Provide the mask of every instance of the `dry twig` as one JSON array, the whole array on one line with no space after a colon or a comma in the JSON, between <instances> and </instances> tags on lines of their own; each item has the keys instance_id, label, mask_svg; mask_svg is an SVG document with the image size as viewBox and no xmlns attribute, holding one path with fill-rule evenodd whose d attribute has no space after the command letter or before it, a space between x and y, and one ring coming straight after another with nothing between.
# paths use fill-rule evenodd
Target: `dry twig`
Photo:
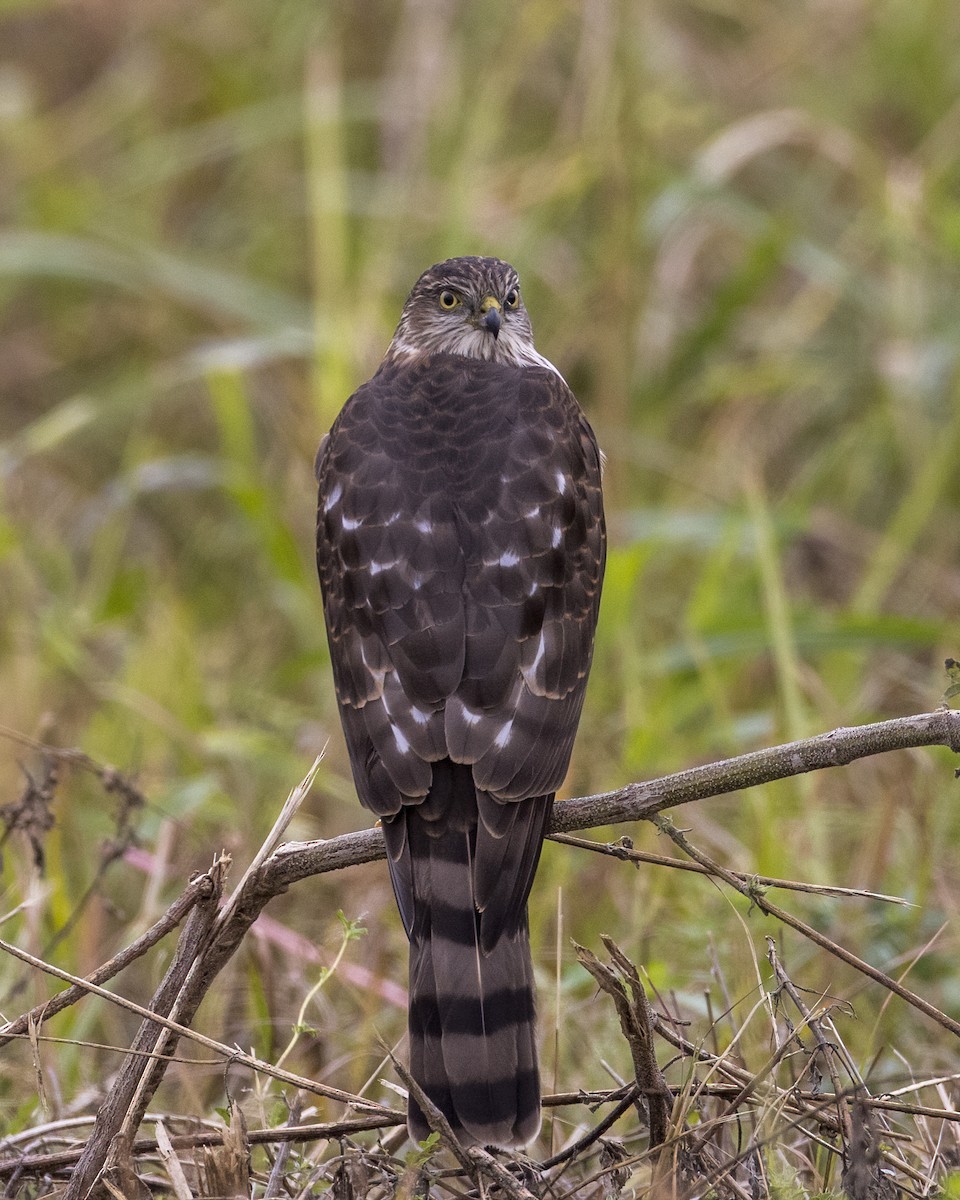
<instances>
[{"instance_id":1,"label":"dry twig","mask_svg":"<svg viewBox=\"0 0 960 1200\"><path fill-rule=\"evenodd\" d=\"M295 794L305 795L312 773L289 800L271 834L223 910L216 914L213 896L198 884L196 901L190 888L166 917L127 950L84 982L30 958L31 964L64 977L75 985L38 1012L23 1015L0 1031L0 1038L11 1038L90 991L142 1013L144 1021L126 1065L101 1112L102 1117L75 1171L64 1200L80 1200L103 1170L110 1139L122 1128L124 1145L137 1149L132 1137L165 1070L178 1036L189 1036L222 1052L220 1044L192 1033L188 1027L202 999L268 901L301 879L384 857L383 837L376 828L322 842L276 845L296 804L290 806ZM602 794L556 804L552 832L560 833L619 822L653 819L669 808L814 770L843 765L860 758L909 747L943 745L960 753L960 712L943 708L934 712L828 733ZM696 851L668 821L658 822L700 867L749 897L761 910L788 925L887 988L952 1033L960 1035L960 1024L920 997L775 906L761 892L759 882L728 871ZM175 926L189 908L190 918L180 938L177 955L149 1009L144 1010L98 986ZM300 1086L356 1104L357 1098L274 1069L230 1050L230 1056ZM116 787L116 772L98 766L79 752L60 751L58 758L98 772L106 784ZM398 1115L377 1105L361 1102L371 1116L362 1120L364 1129L396 1123ZM468 1161L494 1179L504 1168L471 1149ZM0 1175L18 1169L16 1164L0 1163ZM1 947L26 959L23 953L0 942ZM508 1188L506 1179L496 1178L501 1187ZM817 1120L829 1124L822 1111ZM508 1174L513 1189L520 1185ZM770 881L780 887L788 881Z\"/></svg>"}]
</instances>

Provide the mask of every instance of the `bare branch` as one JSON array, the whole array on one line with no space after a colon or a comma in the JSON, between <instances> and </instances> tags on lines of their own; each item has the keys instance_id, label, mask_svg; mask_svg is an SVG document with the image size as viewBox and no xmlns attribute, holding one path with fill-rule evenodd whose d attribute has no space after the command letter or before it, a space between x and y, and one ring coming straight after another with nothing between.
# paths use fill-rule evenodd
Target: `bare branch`
<instances>
[{"instance_id":1,"label":"bare branch","mask_svg":"<svg viewBox=\"0 0 960 1200\"><path fill-rule=\"evenodd\" d=\"M110 959L88 977L86 982L95 985L103 985L138 958L180 924L198 901L211 895L214 887L210 875L205 873L193 879L181 894L155 924L132 943ZM0 1028L0 1047L26 1032L30 1019L42 1023L88 994L89 989L79 985L73 985Z\"/></svg>"},{"instance_id":2,"label":"bare branch","mask_svg":"<svg viewBox=\"0 0 960 1200\"><path fill-rule=\"evenodd\" d=\"M960 710L944 709L868 725L840 728L831 732L690 769L647 782L634 783L615 791L556 803L550 832L559 833L651 818L667 809L817 770L846 765L858 759L901 749L941 744L960 754ZM300 879L383 858L385 853L381 831L375 829L348 834L326 841L282 845L265 864L257 884L275 895Z\"/></svg>"},{"instance_id":3,"label":"bare branch","mask_svg":"<svg viewBox=\"0 0 960 1200\"><path fill-rule=\"evenodd\" d=\"M831 732L690 769L646 783L631 784L618 791L566 801L556 806L551 832L563 832L649 818L669 808L817 770L846 765L858 759L900 749L941 744L960 754L960 710L947 709L861 726L839 728Z\"/></svg>"},{"instance_id":4,"label":"bare branch","mask_svg":"<svg viewBox=\"0 0 960 1200\"><path fill-rule=\"evenodd\" d=\"M952 1034L960 1038L960 1023L890 976L844 948L809 925L768 900L759 889L742 883L736 875L711 860L692 845L682 832L674 828L669 818L658 819L658 826L686 853L709 869L711 873L748 898L754 906L767 915L794 929L812 942L901 998Z\"/></svg>"},{"instance_id":5,"label":"bare branch","mask_svg":"<svg viewBox=\"0 0 960 1200\"><path fill-rule=\"evenodd\" d=\"M614 842L603 843L562 833L553 833L550 838L555 842L637 864L652 865L709 876L713 874L710 869L696 862L634 849L631 838L625 836ZM828 897L865 899L907 907L915 907L915 903L902 897L871 891L867 889L818 884L742 872L731 872L743 883L756 887L781 889Z\"/></svg>"}]
</instances>

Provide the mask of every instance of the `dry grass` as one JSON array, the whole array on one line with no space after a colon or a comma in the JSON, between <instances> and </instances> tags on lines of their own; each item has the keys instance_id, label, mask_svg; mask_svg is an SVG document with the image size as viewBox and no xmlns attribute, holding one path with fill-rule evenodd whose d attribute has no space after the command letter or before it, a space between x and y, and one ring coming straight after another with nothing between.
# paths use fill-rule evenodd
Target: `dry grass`
<instances>
[{"instance_id":1,"label":"dry grass","mask_svg":"<svg viewBox=\"0 0 960 1200\"><path fill-rule=\"evenodd\" d=\"M82 1121L47 1121L2 1142L0 1174L27 1195L48 1191L67 1200L94 1195L173 1194L180 1200L193 1196L313 1195L330 1188L338 1195L462 1194L464 1185L506 1196L776 1195L786 1187L799 1195L841 1190L852 1200L930 1194L954 1167L960 1115L949 1106L946 1089L960 1074L919 1080L876 1099L841 1035L852 1008L834 996L814 993L792 978L781 956L782 933L789 929L911 1006L921 1018L958 1038L960 1025L928 1001L768 899L767 888L905 904L900 898L781 880L744 878L716 863L661 814L665 808L736 787L747 773L756 784L790 771L833 769L851 758L938 740L960 751L960 721L946 708L934 714L842 732L559 807L556 825L577 829L613 805L624 819L647 812L690 861L657 858L660 866L690 866L739 893L783 928L766 939L771 982L755 959L756 988L735 1004L721 966L704 998L709 1022L693 1022L675 997L659 997L652 1009L643 975L610 937L601 937L610 963L576 945L577 960L612 1002L633 1069L612 1090L547 1096L549 1156L517 1157L464 1148L385 1043L378 1075L389 1064L406 1089L413 1089L435 1132L419 1150L396 1157L406 1137L403 1112L286 1070L284 1064L308 1029L303 1019L360 931L344 920L340 952L303 1001L292 1038L272 1063L192 1030L198 1006L269 900L298 880L384 855L381 838L348 836L310 848L280 842L314 781L320 761L290 795L262 846L227 901L221 898L228 861L222 858L192 883L154 927L84 981L3 941L3 952L72 986L0 1029L0 1046L21 1038L29 1045L41 1107L47 1109L43 1050L61 1043L42 1032L48 1019L93 995L138 1014L143 1021L90 1131ZM281 1083L291 1097L285 1122L250 1131L241 1105L231 1099L227 1128L169 1136L167 1129L193 1123L182 1111L153 1116L155 1138L136 1137L158 1088L174 1062L183 1070L200 1064L177 1050L182 1041L214 1053L206 1062L249 1073L262 1120ZM25 826L40 859L61 761L75 760L125 797L137 794L128 781L78 752L48 753L43 784L29 784L21 804L7 813L8 830ZM146 1008L102 987L181 925L176 951ZM598 850L633 866L652 862L626 839L606 846L559 834L564 844ZM323 1099L338 1110L334 1121L304 1121L304 1106ZM615 1048L606 1070L615 1077L624 1052ZM932 1091L940 1106L921 1101ZM64 1137L77 1145L57 1150Z\"/></svg>"}]
</instances>

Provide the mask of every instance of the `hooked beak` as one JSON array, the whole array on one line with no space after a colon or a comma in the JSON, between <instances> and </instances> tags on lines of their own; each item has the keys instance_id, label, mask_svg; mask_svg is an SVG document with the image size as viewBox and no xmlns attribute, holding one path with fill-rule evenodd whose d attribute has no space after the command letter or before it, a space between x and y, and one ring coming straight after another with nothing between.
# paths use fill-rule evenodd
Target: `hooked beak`
<instances>
[{"instance_id":1,"label":"hooked beak","mask_svg":"<svg viewBox=\"0 0 960 1200\"><path fill-rule=\"evenodd\" d=\"M481 318L480 323L482 327L491 333L495 339L498 337L502 323L502 310L499 302L494 296L487 296L482 301L480 307Z\"/></svg>"}]
</instances>

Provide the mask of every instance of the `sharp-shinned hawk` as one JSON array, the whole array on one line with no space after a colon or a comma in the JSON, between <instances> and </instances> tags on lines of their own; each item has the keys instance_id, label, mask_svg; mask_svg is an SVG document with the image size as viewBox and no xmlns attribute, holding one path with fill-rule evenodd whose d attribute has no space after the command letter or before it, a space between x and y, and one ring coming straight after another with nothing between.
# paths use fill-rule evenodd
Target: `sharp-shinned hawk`
<instances>
[{"instance_id":1,"label":"sharp-shinned hawk","mask_svg":"<svg viewBox=\"0 0 960 1200\"><path fill-rule=\"evenodd\" d=\"M567 769L590 668L605 557L600 455L592 430L561 374L535 350L516 271L497 258L463 257L434 265L416 281L379 370L346 403L318 451L317 557L335 686L354 779L361 802L381 819L393 888L410 944L409 1036L411 1073L465 1143L514 1147L528 1143L540 1128L540 1098L526 906L556 791ZM411 1096L407 1124L418 1140L430 1130Z\"/></svg>"}]
</instances>

